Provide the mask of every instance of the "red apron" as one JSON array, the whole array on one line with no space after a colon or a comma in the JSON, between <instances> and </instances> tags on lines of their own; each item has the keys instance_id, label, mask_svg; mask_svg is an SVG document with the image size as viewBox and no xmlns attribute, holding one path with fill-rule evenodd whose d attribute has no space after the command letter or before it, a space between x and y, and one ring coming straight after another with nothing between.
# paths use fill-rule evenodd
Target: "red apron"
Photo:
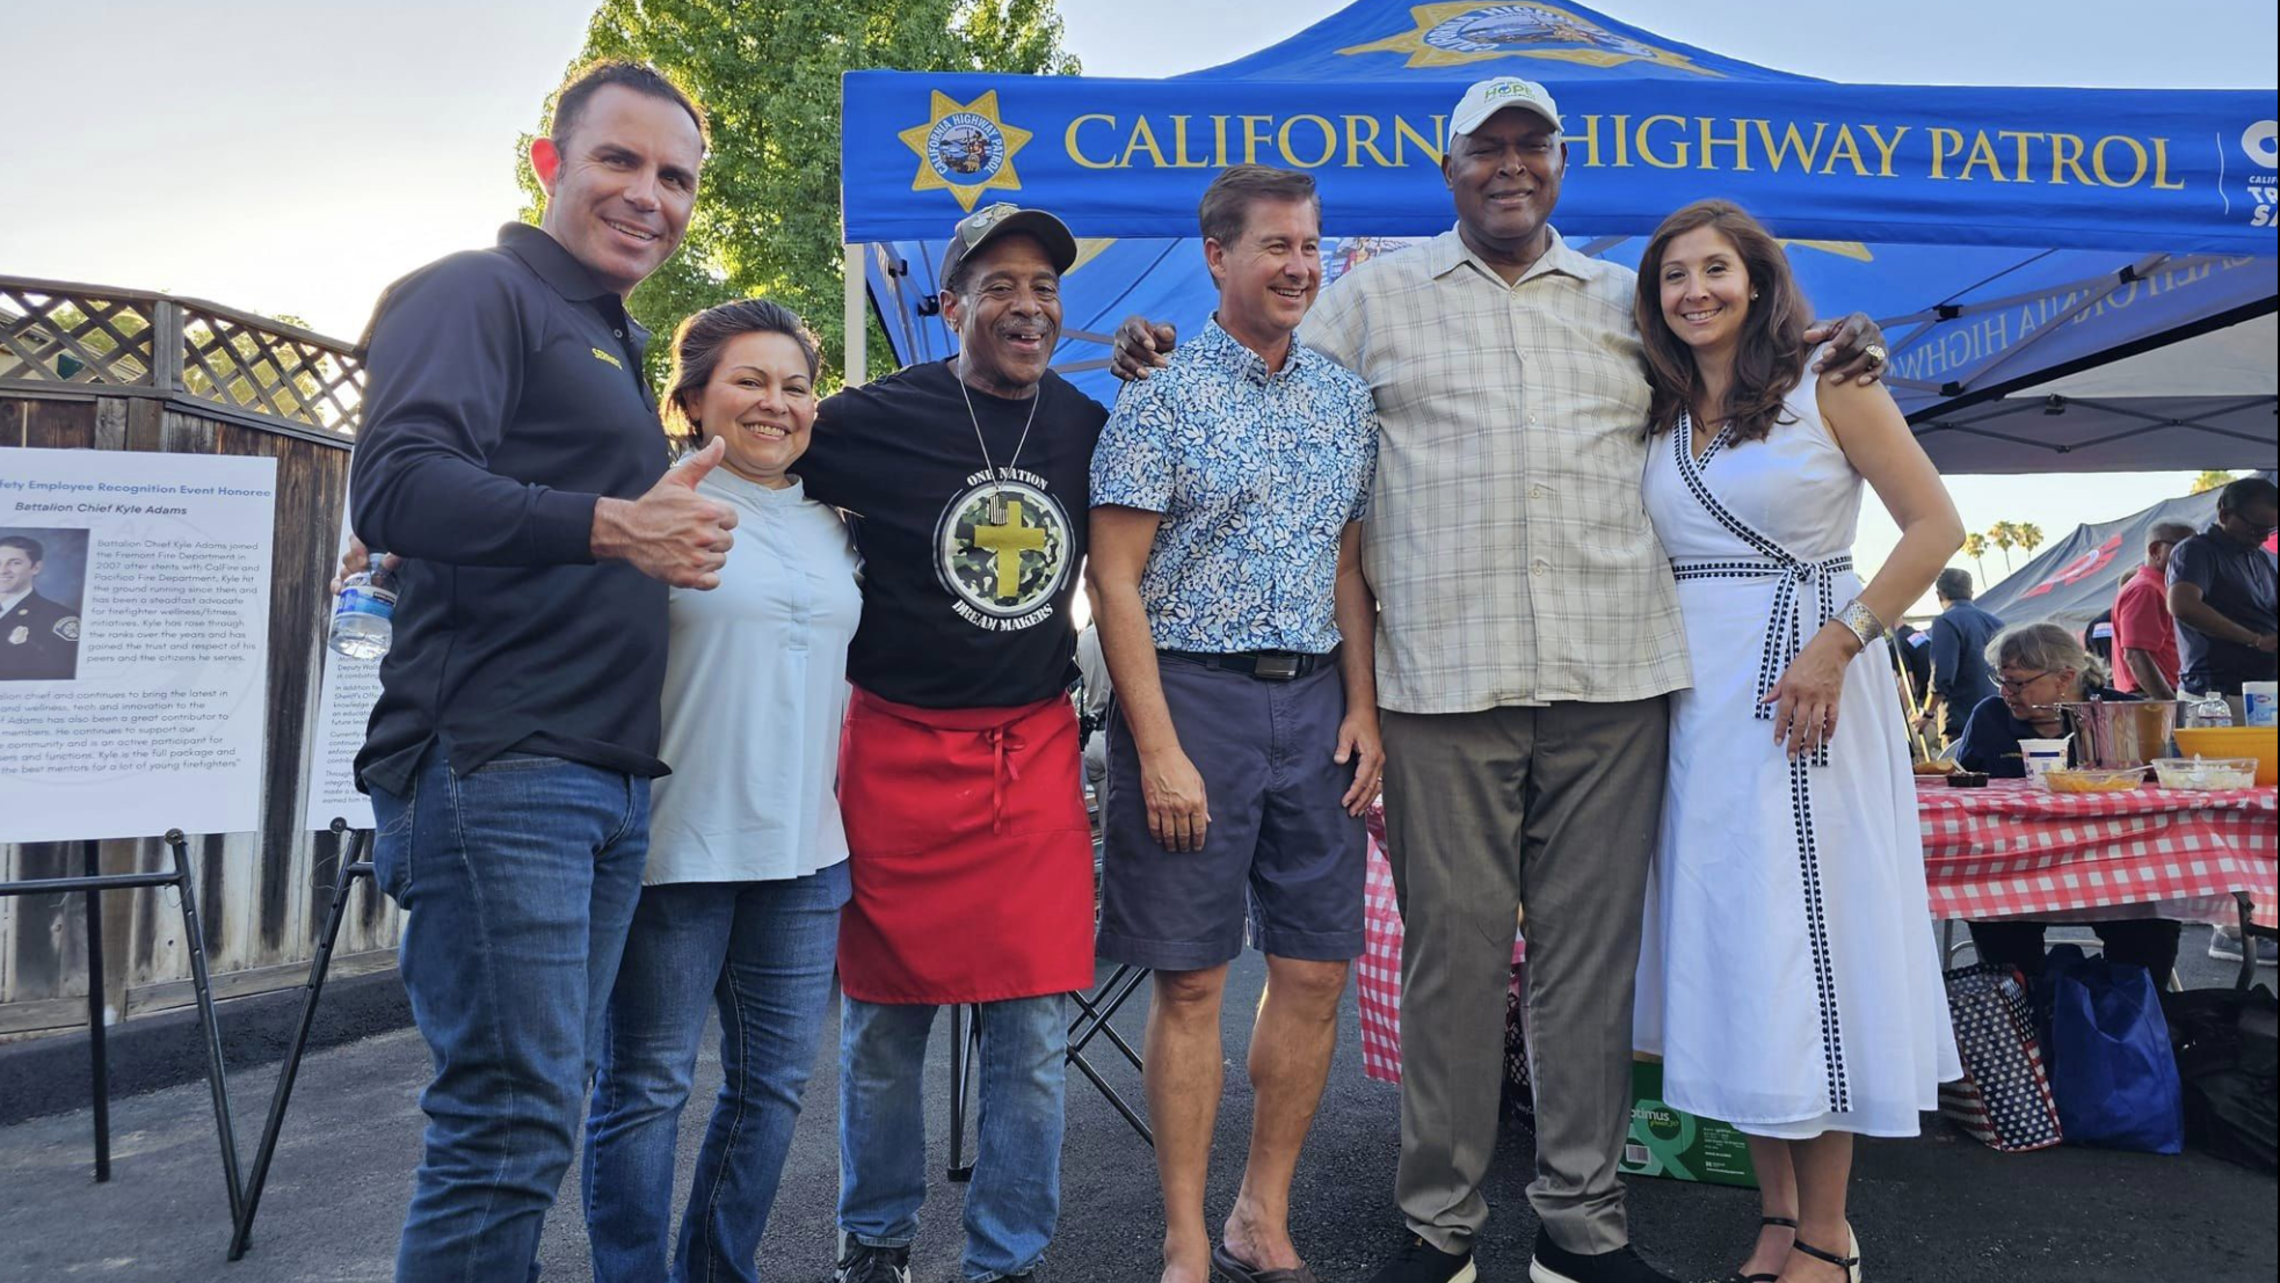
<instances>
[{"instance_id":1,"label":"red apron","mask_svg":"<svg viewBox=\"0 0 2280 1283\"><path fill-rule=\"evenodd\" d=\"M1080 739L1071 703L1060 696L1021 708L938 710L896 704L856 687L852 692L839 763L839 796L850 854L852 896L841 921L837 963L844 993L861 1001L886 1004L940 1004L996 1001L1087 990L1094 983L1094 884L1090 830L1082 796Z\"/></svg>"}]
</instances>

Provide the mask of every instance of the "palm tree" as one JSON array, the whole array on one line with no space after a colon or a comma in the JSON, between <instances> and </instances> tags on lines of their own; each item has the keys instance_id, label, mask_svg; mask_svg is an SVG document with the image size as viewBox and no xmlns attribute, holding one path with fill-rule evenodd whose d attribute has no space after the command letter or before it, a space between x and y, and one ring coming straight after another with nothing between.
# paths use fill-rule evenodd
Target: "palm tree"
<instances>
[{"instance_id":1,"label":"palm tree","mask_svg":"<svg viewBox=\"0 0 2280 1283\"><path fill-rule=\"evenodd\" d=\"M2016 525L2013 533L2023 553L2031 556L2045 541L2044 535L2039 526L2030 522L2023 522Z\"/></svg>"},{"instance_id":2,"label":"palm tree","mask_svg":"<svg viewBox=\"0 0 2280 1283\"><path fill-rule=\"evenodd\" d=\"M1980 581L1984 583L1986 579L1983 558L1988 545L1987 535L1974 532L1966 535L1963 542L1962 552L1973 560L1978 569Z\"/></svg>"},{"instance_id":3,"label":"palm tree","mask_svg":"<svg viewBox=\"0 0 2280 1283\"><path fill-rule=\"evenodd\" d=\"M2017 526L2007 519L1996 522L1987 533L1991 542L2003 552L2007 575L2012 568L2009 552L2018 542L2016 535Z\"/></svg>"},{"instance_id":4,"label":"palm tree","mask_svg":"<svg viewBox=\"0 0 2280 1283\"><path fill-rule=\"evenodd\" d=\"M2206 470L2197 475L2188 494L2196 495L2222 487L2234 479L2230 471L2216 470Z\"/></svg>"}]
</instances>

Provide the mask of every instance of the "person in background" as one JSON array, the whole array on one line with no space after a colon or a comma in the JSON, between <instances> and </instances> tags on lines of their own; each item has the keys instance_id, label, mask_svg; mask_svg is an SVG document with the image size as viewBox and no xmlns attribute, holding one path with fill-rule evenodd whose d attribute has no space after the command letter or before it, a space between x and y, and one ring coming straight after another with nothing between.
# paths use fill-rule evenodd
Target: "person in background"
<instances>
[{"instance_id":1,"label":"person in background","mask_svg":"<svg viewBox=\"0 0 2280 1283\"><path fill-rule=\"evenodd\" d=\"M700 109L652 67L611 61L583 70L560 92L549 131L528 152L547 200L539 227L509 223L495 248L449 256L389 286L367 329L363 421L352 466L349 509L360 543L402 557L393 637L356 775L373 800L375 882L404 909L399 971L434 1067L420 1104L430 1123L397 1254L397 1279L515 1282L536 1276L542 1225L573 1155L580 1112L646 859L651 781L668 769L658 757L669 587L712 589L733 540L734 508L695 489L724 453L717 442L672 471L642 362L647 335L626 311L626 298L677 250L695 202L706 137Z\"/></svg>"},{"instance_id":2,"label":"person in background","mask_svg":"<svg viewBox=\"0 0 2280 1283\"><path fill-rule=\"evenodd\" d=\"M2082 634L2082 640L2087 652L2111 669L2113 664L2114 637L2113 610L2110 604L2085 624Z\"/></svg>"},{"instance_id":3,"label":"person in background","mask_svg":"<svg viewBox=\"0 0 2280 1283\"><path fill-rule=\"evenodd\" d=\"M2166 603L2173 618L2180 655L2178 687L2185 693L2239 696L2244 682L2274 679L2276 665L2275 554L2263 546L2271 538L2280 515L2274 483L2258 476L2233 480L2220 491L2217 519L2206 531L2181 539L2169 553ZM2221 961L2240 962L2243 946L2237 927L2227 925L2213 931L2208 954ZM2261 938L2255 944L2260 965L2280 961L2280 943Z\"/></svg>"},{"instance_id":4,"label":"person in background","mask_svg":"<svg viewBox=\"0 0 2280 1283\"><path fill-rule=\"evenodd\" d=\"M2280 521L2280 494L2272 481L2253 476L2235 480L2220 490L2217 519L2209 528L2174 545L2167 568L2167 604L2176 625L2180 652L2180 686L2188 693L2239 696L2243 682L2274 679L2280 651L2280 610L2276 610L2275 554L2262 547Z\"/></svg>"},{"instance_id":5,"label":"person in background","mask_svg":"<svg viewBox=\"0 0 2280 1283\"><path fill-rule=\"evenodd\" d=\"M1984 657L1986 645L2002 627L2002 621L1973 603L1974 587L1970 572L1951 567L1940 572L1933 589L1942 613L1930 625L1933 676L1930 697L1916 728L1920 730L1938 724L1943 737L1951 743L1959 738L1972 711L1995 692Z\"/></svg>"},{"instance_id":6,"label":"person in background","mask_svg":"<svg viewBox=\"0 0 2280 1283\"><path fill-rule=\"evenodd\" d=\"M2176 630L2167 603L2167 568L2173 547L2193 535L2190 525L2163 521L2150 529L2143 563L2120 585L2110 614L2113 634L2113 657L2110 664L2118 690L2161 700L2174 699L2179 678L2180 656Z\"/></svg>"},{"instance_id":7,"label":"person in background","mask_svg":"<svg viewBox=\"0 0 2280 1283\"><path fill-rule=\"evenodd\" d=\"M1894 667L1903 679L1901 687L1903 706L1911 721L1922 714L1929 696L1932 678L1932 671L1929 633L1903 621L1892 629L1891 648Z\"/></svg>"},{"instance_id":8,"label":"person in background","mask_svg":"<svg viewBox=\"0 0 2280 1283\"><path fill-rule=\"evenodd\" d=\"M675 770L654 784L648 865L607 1012L581 1170L595 1278L602 1283L757 1283L756 1262L828 1008L841 909L849 895L847 848L834 788L847 692L846 653L861 611L857 558L839 512L808 497L792 468L807 447L816 413L817 343L794 313L767 300L731 301L687 318L676 332L665 419L693 449L724 442L722 464L698 483L697 492L737 511L739 543L714 590L672 589L660 752ZM679 1131L710 1009L720 1014L722 1075L676 1240L669 1236Z\"/></svg>"},{"instance_id":9,"label":"person in background","mask_svg":"<svg viewBox=\"0 0 2280 1283\"><path fill-rule=\"evenodd\" d=\"M2024 739L2064 737L2069 732L2059 705L2088 699L2138 699L2105 685L2107 672L2069 629L2045 621L2003 629L1986 647L1985 658L1997 673L1999 693L1984 700L1970 716L1955 758L1964 769L2011 780L2027 774L2019 743ZM2166 985L2175 967L2181 923L2160 918L2092 921L2109 960L2145 967L2159 985ZM1980 960L2016 969L2032 979L2043 971L2045 921L2015 920L1969 924Z\"/></svg>"},{"instance_id":10,"label":"person in background","mask_svg":"<svg viewBox=\"0 0 2280 1283\"><path fill-rule=\"evenodd\" d=\"M1107 761L1106 717L1111 702L1113 687L1096 623L1088 623L1078 636L1076 655L1079 677L1076 692L1076 705L1083 742L1084 766L1087 787L1097 796L1106 779Z\"/></svg>"}]
</instances>

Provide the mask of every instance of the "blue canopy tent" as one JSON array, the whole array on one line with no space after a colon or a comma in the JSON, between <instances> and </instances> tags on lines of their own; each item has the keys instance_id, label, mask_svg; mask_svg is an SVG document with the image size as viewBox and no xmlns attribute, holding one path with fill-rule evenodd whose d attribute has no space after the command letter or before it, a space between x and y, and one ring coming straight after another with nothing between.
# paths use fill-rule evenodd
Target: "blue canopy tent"
<instances>
[{"instance_id":1,"label":"blue canopy tent","mask_svg":"<svg viewBox=\"0 0 2280 1283\"><path fill-rule=\"evenodd\" d=\"M1220 167L1247 159L1310 170L1322 187L1328 273L1448 227L1453 214L1437 169L1449 109L1469 81L1519 73L1552 87L1566 121L1571 162L1555 223L1572 244L1632 266L1650 230L1678 204L1713 194L1741 201L1788 241L1806 291L1825 312L1860 310L1880 318L1894 349L1889 382L1936 461L1951 472L2002 472L2267 466L2275 453L2276 399L2269 337L2260 360L2218 362L2213 380L2186 367L2156 394L2124 388L2078 397L2040 387L2114 360L2232 327L2280 308L2273 91L2148 91L1839 85L1724 58L1572 5L1362 0L1286 41L1221 67L1160 81L876 71L843 80L843 190L852 313L866 290L902 363L947 356L954 342L934 314L942 236L963 212L998 199L1055 210L1082 239L1083 257L1064 281L1064 334L1054 365L1097 397L1113 397L1105 340L1121 317L1137 312L1195 332L1213 303L1193 225L1196 199Z\"/></svg>"},{"instance_id":2,"label":"blue canopy tent","mask_svg":"<svg viewBox=\"0 0 2280 1283\"><path fill-rule=\"evenodd\" d=\"M2161 522L2180 523L2198 531L2207 528L2216 518L2219 495L2214 489L2193 495L2168 498L2126 517L2082 525L1978 595L1976 604L2010 624L2049 621L2078 628L2111 607L2121 582L2136 572L2141 563L2152 527ZM2268 481L2275 477L2269 468L2258 474Z\"/></svg>"}]
</instances>

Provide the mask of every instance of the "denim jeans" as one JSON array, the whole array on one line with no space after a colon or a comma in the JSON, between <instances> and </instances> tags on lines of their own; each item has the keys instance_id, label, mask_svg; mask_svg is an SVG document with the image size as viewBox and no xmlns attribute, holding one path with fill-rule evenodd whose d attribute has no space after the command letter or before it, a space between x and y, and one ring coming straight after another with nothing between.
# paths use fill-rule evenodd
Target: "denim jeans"
<instances>
[{"instance_id":1,"label":"denim jeans","mask_svg":"<svg viewBox=\"0 0 2280 1283\"><path fill-rule=\"evenodd\" d=\"M1058 1215L1067 1036L1065 997L1054 995L981 1004L976 1160L964 1202L964 1276L979 1283L1036 1269L1054 1232ZM936 1006L874 1004L848 998L842 1016L840 1232L858 1243L879 1247L904 1247L914 1240L926 1191L926 1162L921 1073Z\"/></svg>"},{"instance_id":2,"label":"denim jeans","mask_svg":"<svg viewBox=\"0 0 2280 1283\"><path fill-rule=\"evenodd\" d=\"M430 1121L396 1260L399 1283L503 1283L536 1278L541 1226L571 1160L586 1078L593 1067L604 999L612 986L646 856L650 781L565 760L509 753L464 776L448 768L440 747L426 755L407 797L374 788L376 881L405 911L399 966L417 1025L431 1050L434 1074L420 1101Z\"/></svg>"},{"instance_id":3,"label":"denim jeans","mask_svg":"<svg viewBox=\"0 0 2280 1283\"><path fill-rule=\"evenodd\" d=\"M773 881L664 884L644 887L608 1010L581 1168L596 1283L701 1283L757 1283L755 1260L793 1134L830 997L840 911L850 892L845 861L803 878ZM696 1175L668 1274L667 1247L679 1128L706 1023L708 1002L720 1012L723 1080L697 1161Z\"/></svg>"}]
</instances>

